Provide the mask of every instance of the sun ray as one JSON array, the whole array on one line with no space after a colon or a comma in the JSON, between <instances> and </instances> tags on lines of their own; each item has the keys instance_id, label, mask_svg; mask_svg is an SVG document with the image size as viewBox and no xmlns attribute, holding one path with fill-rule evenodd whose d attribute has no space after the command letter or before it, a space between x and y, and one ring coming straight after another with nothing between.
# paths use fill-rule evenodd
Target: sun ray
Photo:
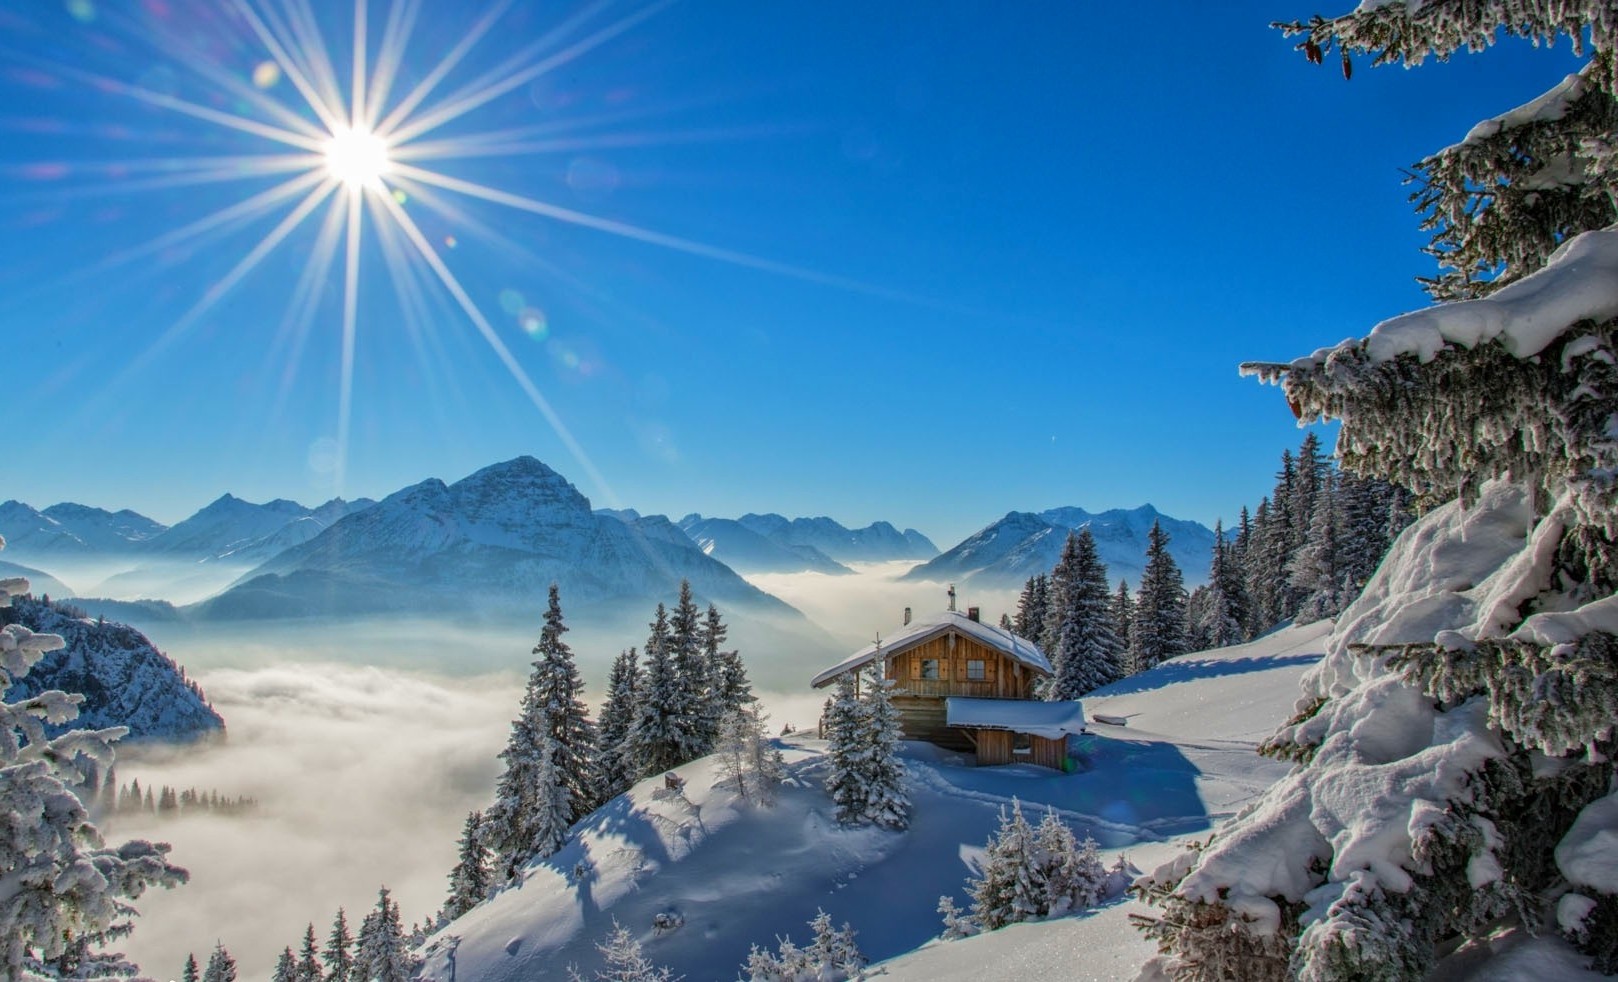
<instances>
[{"instance_id":1,"label":"sun ray","mask_svg":"<svg viewBox=\"0 0 1618 982\"><path fill-rule=\"evenodd\" d=\"M354 40L352 57L351 94L349 124L352 129L358 131L364 128L364 115L367 102L366 87L367 57L368 53L367 22L368 9L366 0L354 0Z\"/></svg>"},{"instance_id":2,"label":"sun ray","mask_svg":"<svg viewBox=\"0 0 1618 982\"><path fill-rule=\"evenodd\" d=\"M514 0L498 0L469 30L398 105L373 130L386 135L413 111L459 63L484 35L491 29L498 18L511 4Z\"/></svg>"},{"instance_id":3,"label":"sun ray","mask_svg":"<svg viewBox=\"0 0 1618 982\"><path fill-rule=\"evenodd\" d=\"M458 281L426 239L416 224L392 197L383 194L380 199L421 256L477 329L496 356L594 484L602 490L609 501L617 500L609 484L550 403L543 395Z\"/></svg>"},{"instance_id":4,"label":"sun ray","mask_svg":"<svg viewBox=\"0 0 1618 982\"><path fill-rule=\"evenodd\" d=\"M283 345L288 348L276 395L269 413L270 419L279 419L292 393L292 387L320 298L326 287L337 251L345 213L343 208L328 207L319 233L295 287L271 348L266 354L267 361L275 362Z\"/></svg>"},{"instance_id":5,"label":"sun ray","mask_svg":"<svg viewBox=\"0 0 1618 982\"><path fill-rule=\"evenodd\" d=\"M347 230L341 346L340 378L335 478L336 490L339 495L344 491L352 408L354 357L357 327L362 207L362 191L351 187L347 193Z\"/></svg>"},{"instance_id":6,"label":"sun ray","mask_svg":"<svg viewBox=\"0 0 1618 982\"><path fill-rule=\"evenodd\" d=\"M506 74L480 88L449 97L444 103L387 133L390 139L401 144L443 125L556 68L566 64L645 21L673 4L676 0L660 0L636 12L628 15L578 41L559 52L517 72Z\"/></svg>"},{"instance_id":7,"label":"sun ray","mask_svg":"<svg viewBox=\"0 0 1618 982\"><path fill-rule=\"evenodd\" d=\"M403 60L406 43L412 31L421 6L421 0L395 0L390 5L379 48L375 68L369 87L369 97L363 121L366 128L376 131L379 118Z\"/></svg>"},{"instance_id":8,"label":"sun ray","mask_svg":"<svg viewBox=\"0 0 1618 982\"><path fill-rule=\"evenodd\" d=\"M29 201L81 201L118 194L200 187L205 185L271 177L281 174L308 170L315 158L304 156L298 166L275 167L245 172L236 166L145 177L122 177L109 174L94 184L75 184L65 187L47 186L0 195L0 201L14 202Z\"/></svg>"},{"instance_id":9,"label":"sun ray","mask_svg":"<svg viewBox=\"0 0 1618 982\"><path fill-rule=\"evenodd\" d=\"M332 118L341 118L343 101L335 70L325 45L324 38L307 3L300 0L281 0L281 14L267 3L259 0L262 15L277 38L285 39L287 55L295 61L312 88L320 92L321 104Z\"/></svg>"},{"instance_id":10,"label":"sun ray","mask_svg":"<svg viewBox=\"0 0 1618 982\"><path fill-rule=\"evenodd\" d=\"M242 14L286 76L303 96L310 107L320 118L322 123L328 130L334 131L342 126L341 120L313 87L303 71L259 15L246 0L235 0L235 6Z\"/></svg>"},{"instance_id":11,"label":"sun ray","mask_svg":"<svg viewBox=\"0 0 1618 982\"><path fill-rule=\"evenodd\" d=\"M395 182L414 180L526 212L688 254L830 287L901 302L931 306L937 305L923 298L845 278L612 220L455 178L397 161L392 169Z\"/></svg>"},{"instance_id":12,"label":"sun ray","mask_svg":"<svg viewBox=\"0 0 1618 982\"><path fill-rule=\"evenodd\" d=\"M76 78L102 90L130 97L154 106L167 109L281 143L319 152L320 143L318 136L292 131L205 106L139 86L56 63L38 61L24 57L18 59ZM7 60L13 56L7 51Z\"/></svg>"},{"instance_id":13,"label":"sun ray","mask_svg":"<svg viewBox=\"0 0 1618 982\"><path fill-rule=\"evenodd\" d=\"M704 130L625 132L554 138L546 140L520 140L509 142L494 142L498 135L460 137L408 144L391 151L390 158L402 161L419 161L439 159L469 159L493 156L519 156L592 150L671 146L778 136L789 131L780 126L715 128Z\"/></svg>"},{"instance_id":14,"label":"sun ray","mask_svg":"<svg viewBox=\"0 0 1618 982\"><path fill-rule=\"evenodd\" d=\"M117 376L120 381L141 372L161 353L191 330L199 319L231 291L240 280L277 247L337 186L332 180L322 181L286 216L222 277L209 288L198 301L122 369Z\"/></svg>"}]
</instances>

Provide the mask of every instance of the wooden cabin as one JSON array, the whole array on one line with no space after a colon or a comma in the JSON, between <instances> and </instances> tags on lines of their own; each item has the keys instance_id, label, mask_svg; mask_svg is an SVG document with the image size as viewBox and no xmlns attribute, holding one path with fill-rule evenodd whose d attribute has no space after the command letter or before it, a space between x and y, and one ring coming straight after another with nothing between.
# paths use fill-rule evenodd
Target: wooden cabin
<instances>
[{"instance_id":1,"label":"wooden cabin","mask_svg":"<svg viewBox=\"0 0 1618 982\"><path fill-rule=\"evenodd\" d=\"M1029 704L1071 707L1081 720L1071 732L1082 732L1082 713L1076 704L1035 703L1034 682L1054 673L1048 660L1035 643L979 619L977 607L964 613L951 609L928 618L909 621L890 638L872 644L812 678L814 688L825 688L845 673L859 671L881 656L885 664L885 677L893 682L893 699L906 739L923 740L950 749L975 753L980 764L1008 763L1017 758L1063 769L1066 759L1065 736L1039 737L1017 728L1027 717L1027 711L1012 707ZM970 722L951 721L953 702L971 706ZM1038 738L1046 743L1036 754L1032 743ZM1042 722L1045 731L1055 733L1049 720ZM997 703L1007 711L994 713Z\"/></svg>"}]
</instances>

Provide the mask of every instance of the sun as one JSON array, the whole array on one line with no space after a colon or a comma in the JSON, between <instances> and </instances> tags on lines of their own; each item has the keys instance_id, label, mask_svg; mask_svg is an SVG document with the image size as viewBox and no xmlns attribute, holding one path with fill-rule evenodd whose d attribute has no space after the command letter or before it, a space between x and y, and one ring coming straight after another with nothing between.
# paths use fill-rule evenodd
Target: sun
<instances>
[{"instance_id":1,"label":"sun","mask_svg":"<svg viewBox=\"0 0 1618 982\"><path fill-rule=\"evenodd\" d=\"M382 190L382 177L393 169L387 142L375 132L362 127L336 129L322 147L327 174L351 189Z\"/></svg>"}]
</instances>

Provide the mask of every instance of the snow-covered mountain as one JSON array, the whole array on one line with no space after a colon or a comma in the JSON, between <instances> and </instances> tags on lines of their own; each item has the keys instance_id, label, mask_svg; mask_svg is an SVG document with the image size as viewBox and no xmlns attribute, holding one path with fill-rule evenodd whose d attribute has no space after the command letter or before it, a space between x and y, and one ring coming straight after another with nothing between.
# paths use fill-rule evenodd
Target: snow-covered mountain
<instances>
[{"instance_id":1,"label":"snow-covered mountain","mask_svg":"<svg viewBox=\"0 0 1618 982\"><path fill-rule=\"evenodd\" d=\"M849 568L834 560L813 546L804 544L783 544L732 519L708 518L693 513L681 520L679 526L704 552L743 573L784 573L806 571L838 575L852 572Z\"/></svg>"},{"instance_id":2,"label":"snow-covered mountain","mask_svg":"<svg viewBox=\"0 0 1618 982\"><path fill-rule=\"evenodd\" d=\"M57 729L93 729L114 726L129 727L128 740L188 741L223 731L225 723L182 669L140 632L124 624L82 618L68 605L20 596L7 608L0 608L0 622L19 623L36 632L60 635L66 642L65 648L49 653L7 691L9 700L53 689L85 695L78 718Z\"/></svg>"},{"instance_id":3,"label":"snow-covered mountain","mask_svg":"<svg viewBox=\"0 0 1618 982\"><path fill-rule=\"evenodd\" d=\"M200 617L229 619L418 610L428 601L436 611L508 610L532 613L550 581L559 582L569 611L631 599L638 603L674 595L682 578L689 579L697 595L726 607L770 613L794 614L790 607L751 586L723 564L707 556L666 518L655 516L628 521L592 512L589 501L560 475L536 459L526 456L488 467L451 485L433 478L397 492L372 507L348 515L309 540L288 549L241 577L228 591L191 609Z\"/></svg>"},{"instance_id":4,"label":"snow-covered mountain","mask_svg":"<svg viewBox=\"0 0 1618 982\"><path fill-rule=\"evenodd\" d=\"M936 546L923 534L913 529L905 529L902 533L887 521L878 521L861 529L849 529L829 517L788 519L778 514L750 514L735 520L738 525L788 549L808 547L839 563L856 562L881 562L912 559L925 560L939 554ZM693 514L686 521L702 518Z\"/></svg>"},{"instance_id":5,"label":"snow-covered mountain","mask_svg":"<svg viewBox=\"0 0 1618 982\"><path fill-rule=\"evenodd\" d=\"M73 596L73 591L66 584L47 573L30 567L6 561L0 559L0 579L19 577L29 580L31 591L39 595L55 597L59 599Z\"/></svg>"},{"instance_id":6,"label":"snow-covered mountain","mask_svg":"<svg viewBox=\"0 0 1618 982\"><path fill-rule=\"evenodd\" d=\"M261 504L246 501L227 493L186 519L150 539L142 551L154 557L177 558L251 565L265 560L286 549L310 540L339 519L375 504L368 498L349 502L337 497L313 509L287 499L277 499Z\"/></svg>"},{"instance_id":7,"label":"snow-covered mountain","mask_svg":"<svg viewBox=\"0 0 1618 982\"><path fill-rule=\"evenodd\" d=\"M1169 552L1178 564L1188 587L1205 582L1214 544L1213 531L1197 522L1166 517L1149 504L1133 509L1115 509L1095 514L1078 507L1057 508L1038 513L1011 512L937 557L909 571L903 579L949 581L985 587L1018 588L1031 576L1050 571L1057 561L1069 532L1088 525L1113 583L1122 578L1137 585L1144 567L1148 533L1155 520L1169 536Z\"/></svg>"},{"instance_id":8,"label":"snow-covered mountain","mask_svg":"<svg viewBox=\"0 0 1618 982\"><path fill-rule=\"evenodd\" d=\"M130 510L115 512L69 502L53 505L41 511L15 499L0 503L0 527L5 528L9 547L14 557L38 559L55 556L79 556L91 554L123 555L139 550L145 543L165 531L166 526Z\"/></svg>"}]
</instances>

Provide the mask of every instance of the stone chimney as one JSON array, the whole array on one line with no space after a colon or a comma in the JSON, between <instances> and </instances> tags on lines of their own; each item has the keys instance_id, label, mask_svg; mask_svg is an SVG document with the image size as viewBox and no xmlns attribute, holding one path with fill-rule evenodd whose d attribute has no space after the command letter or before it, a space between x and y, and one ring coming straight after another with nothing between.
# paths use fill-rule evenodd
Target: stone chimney
<instances>
[{"instance_id":1,"label":"stone chimney","mask_svg":"<svg viewBox=\"0 0 1618 982\"><path fill-rule=\"evenodd\" d=\"M974 622L980 621L980 608L976 606L970 606L967 611L969 619Z\"/></svg>"}]
</instances>

